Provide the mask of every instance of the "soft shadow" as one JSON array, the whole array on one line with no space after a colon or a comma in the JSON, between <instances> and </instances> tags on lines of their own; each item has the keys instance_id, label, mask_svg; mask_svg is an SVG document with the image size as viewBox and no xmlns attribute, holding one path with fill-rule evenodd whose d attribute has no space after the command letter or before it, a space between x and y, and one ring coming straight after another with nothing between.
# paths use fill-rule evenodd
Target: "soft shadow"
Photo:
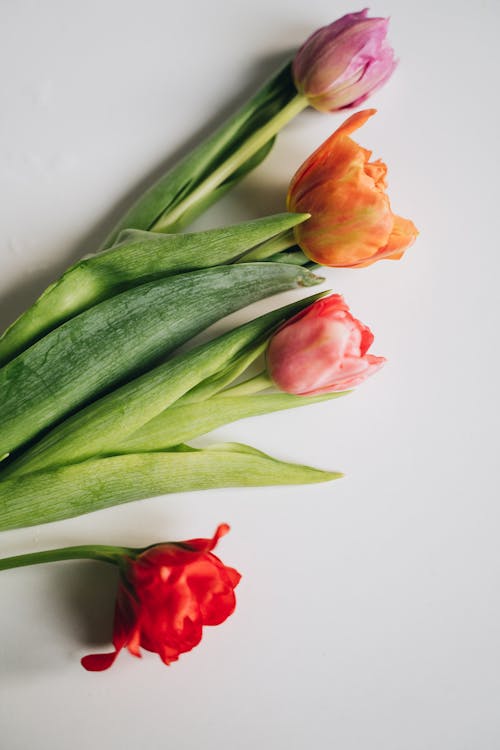
<instances>
[{"instance_id":1,"label":"soft shadow","mask_svg":"<svg viewBox=\"0 0 500 750\"><path fill-rule=\"evenodd\" d=\"M58 600L57 604L62 616L62 625L67 631L66 635L73 634L75 645L85 647L102 647L111 645L114 611L119 575L116 566L98 562L86 561L74 564L70 563L58 566L54 569L53 580L54 595Z\"/></svg>"},{"instance_id":2,"label":"soft shadow","mask_svg":"<svg viewBox=\"0 0 500 750\"><path fill-rule=\"evenodd\" d=\"M146 190L205 138L214 132L220 125L252 96L292 55L292 51L265 57L255 64L248 73L247 81L243 85L239 93L218 110L204 126L200 128L180 147L170 154L123 195L99 218L84 236L68 248L64 260L55 263L36 276L12 285L2 297L0 315L0 327L2 331L26 309L54 279L58 278L66 268L84 255L97 250L122 216Z\"/></svg>"},{"instance_id":3,"label":"soft shadow","mask_svg":"<svg viewBox=\"0 0 500 750\"><path fill-rule=\"evenodd\" d=\"M28 675L59 669L69 651L77 664L79 654L95 651L111 651L114 610L118 580L118 570L113 566L91 561L74 561L51 566L50 574L40 591L40 616L32 623L33 635L28 645L20 641L14 629L4 634L1 651L1 667L2 679L23 680Z\"/></svg>"},{"instance_id":4,"label":"soft shadow","mask_svg":"<svg viewBox=\"0 0 500 750\"><path fill-rule=\"evenodd\" d=\"M287 180L271 182L268 178L267 180L259 179L255 176L251 176L239 184L231 195L232 200L244 206L248 211L250 217L270 215L286 211L285 202L285 198L288 186Z\"/></svg>"},{"instance_id":5,"label":"soft shadow","mask_svg":"<svg viewBox=\"0 0 500 750\"><path fill-rule=\"evenodd\" d=\"M36 300L52 281L63 273L68 264L55 263L51 267L40 272L33 276L14 284L2 295L0 311L0 332L2 332L15 320ZM70 263L74 262L70 259Z\"/></svg>"},{"instance_id":6,"label":"soft shadow","mask_svg":"<svg viewBox=\"0 0 500 750\"><path fill-rule=\"evenodd\" d=\"M94 248L98 247L123 215L145 191L204 139L209 136L232 115L275 73L292 57L292 50L278 55L267 56L255 64L249 72L247 81L242 87L240 93L220 109L205 125L201 127L179 148L162 161L159 165L148 173L134 186L125 193L116 203L94 226L91 230L73 250L77 257L81 254L89 252L89 248Z\"/></svg>"}]
</instances>

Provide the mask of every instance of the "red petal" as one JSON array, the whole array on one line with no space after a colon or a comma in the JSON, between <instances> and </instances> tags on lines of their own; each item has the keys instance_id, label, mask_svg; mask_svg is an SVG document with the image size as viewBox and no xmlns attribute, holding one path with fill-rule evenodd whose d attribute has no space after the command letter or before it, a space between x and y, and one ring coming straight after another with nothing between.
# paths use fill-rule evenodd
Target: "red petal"
<instances>
[{"instance_id":1,"label":"red petal","mask_svg":"<svg viewBox=\"0 0 500 750\"><path fill-rule=\"evenodd\" d=\"M212 600L205 602L203 606L203 615L204 625L213 626L218 625L225 621L234 611L236 606L236 599L233 590L229 589L223 593L214 596Z\"/></svg>"},{"instance_id":2,"label":"red petal","mask_svg":"<svg viewBox=\"0 0 500 750\"><path fill-rule=\"evenodd\" d=\"M160 657L164 663L168 666L173 662L178 660L179 652L175 649L171 648L167 646L162 646L159 652L158 652Z\"/></svg>"},{"instance_id":3,"label":"red petal","mask_svg":"<svg viewBox=\"0 0 500 750\"><path fill-rule=\"evenodd\" d=\"M233 568L232 568L225 566L225 570L228 576L230 582L233 588L235 588L238 584L241 579L241 575L238 571Z\"/></svg>"},{"instance_id":4,"label":"red petal","mask_svg":"<svg viewBox=\"0 0 500 750\"><path fill-rule=\"evenodd\" d=\"M196 551L200 551L200 552L213 550L217 544L219 539L230 531L230 526L224 523L219 525L211 539L194 539L183 542L182 544L187 546Z\"/></svg>"},{"instance_id":5,"label":"red petal","mask_svg":"<svg viewBox=\"0 0 500 750\"><path fill-rule=\"evenodd\" d=\"M107 669L112 666L119 652L118 650L114 652L103 654L96 654L84 656L81 660L82 666L88 671L102 671Z\"/></svg>"}]
</instances>

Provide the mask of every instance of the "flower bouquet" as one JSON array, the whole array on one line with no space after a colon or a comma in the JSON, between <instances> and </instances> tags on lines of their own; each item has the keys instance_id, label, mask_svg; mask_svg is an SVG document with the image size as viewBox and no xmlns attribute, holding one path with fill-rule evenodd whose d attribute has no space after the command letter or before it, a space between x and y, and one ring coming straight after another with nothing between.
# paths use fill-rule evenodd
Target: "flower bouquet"
<instances>
[{"instance_id":1,"label":"flower bouquet","mask_svg":"<svg viewBox=\"0 0 500 750\"><path fill-rule=\"evenodd\" d=\"M340 472L279 461L250 446L231 442L198 448L188 443L220 426L244 418L338 398L381 368L385 359L370 352L373 336L369 328L355 317L340 294L321 291L251 320L196 347L186 345L194 336L228 314L278 292L320 285L319 267L360 268L382 259L399 259L418 234L414 224L392 213L386 190L386 165L350 137L376 110L353 113L294 173L284 202L287 212L202 232L179 232L252 170L269 154L279 129L308 105L327 113L357 108L390 77L396 62L386 39L387 19L369 18L366 11L347 15L313 34L293 57L249 102L167 173L128 210L101 247L70 267L0 337L0 531L58 521L129 501L195 489L328 482L341 476ZM239 575L211 553L228 526L220 525L213 538L155 544L140 550L125 547L79 546L0 559L0 568L86 557L119 566L120 576L113 640L115 653L83 657L82 664L88 670L107 669L124 646L137 656L141 646L158 654L167 665L200 642L203 625L219 624L233 612Z\"/></svg>"}]
</instances>

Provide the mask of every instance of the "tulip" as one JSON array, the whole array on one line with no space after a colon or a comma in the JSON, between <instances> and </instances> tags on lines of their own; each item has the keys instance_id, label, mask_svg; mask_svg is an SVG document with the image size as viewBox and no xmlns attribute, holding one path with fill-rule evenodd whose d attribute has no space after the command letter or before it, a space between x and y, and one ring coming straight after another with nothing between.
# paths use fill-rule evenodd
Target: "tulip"
<instances>
[{"instance_id":1,"label":"tulip","mask_svg":"<svg viewBox=\"0 0 500 750\"><path fill-rule=\"evenodd\" d=\"M341 295L334 294L316 302L290 320L271 338L267 352L267 367L270 378L282 391L298 395L310 396L349 389L358 385L382 366L386 359L366 353L375 338L369 328L351 315L349 308Z\"/></svg>"},{"instance_id":2,"label":"tulip","mask_svg":"<svg viewBox=\"0 0 500 750\"><path fill-rule=\"evenodd\" d=\"M360 12L348 14L327 26L321 28L308 38L297 54L293 62L293 78L297 90L307 98L310 105L321 111L334 111L358 106L389 79L396 65L393 51L386 40L388 19L380 18L367 18L367 9Z\"/></svg>"},{"instance_id":3,"label":"tulip","mask_svg":"<svg viewBox=\"0 0 500 750\"><path fill-rule=\"evenodd\" d=\"M140 646L158 654L166 665L177 660L180 654L191 650L201 641L203 625L219 625L231 615L235 607L234 589L242 576L234 569L226 566L210 551L216 546L218 539L229 531L229 526L221 524L211 539L193 539L188 541L155 545L134 556L125 559L121 566L121 577L116 605L113 638L115 652L85 656L81 661L84 668L90 671L101 671L110 667L121 650L126 646L131 654L140 657Z\"/></svg>"},{"instance_id":4,"label":"tulip","mask_svg":"<svg viewBox=\"0 0 500 750\"><path fill-rule=\"evenodd\" d=\"M288 210L312 214L311 218L294 230L295 239L309 259L323 265L333 267L357 267L366 266L382 258L399 259L416 238L418 231L412 222L393 214L386 191L386 165L379 160L370 163L371 152L361 147L348 136L360 127L377 111L370 109L352 115L302 164L290 183L287 199Z\"/></svg>"},{"instance_id":5,"label":"tulip","mask_svg":"<svg viewBox=\"0 0 500 750\"><path fill-rule=\"evenodd\" d=\"M344 16L312 34L291 60L239 110L148 189L121 219L102 247L112 247L122 230L132 228L161 232L178 232L259 164L271 150L275 137L288 122L309 106L324 111L334 111L359 105L387 81L395 67L394 53L386 40L388 18L366 18L367 10Z\"/></svg>"},{"instance_id":6,"label":"tulip","mask_svg":"<svg viewBox=\"0 0 500 750\"><path fill-rule=\"evenodd\" d=\"M84 657L81 662L88 671L101 671L111 666L120 651L126 646L132 655L141 656L140 647L159 654L165 665L176 661L179 655L190 650L201 641L203 625L217 625L226 620L235 609L234 589L242 576L234 569L226 566L212 552L219 539L229 531L228 524L220 524L211 539L192 539L187 541L156 544L144 549L99 545L86 545L47 550L0 559L0 571L31 565L70 560L90 559L115 565L120 569L120 581L115 613L113 640L115 651L109 654L97 654Z\"/></svg>"}]
</instances>

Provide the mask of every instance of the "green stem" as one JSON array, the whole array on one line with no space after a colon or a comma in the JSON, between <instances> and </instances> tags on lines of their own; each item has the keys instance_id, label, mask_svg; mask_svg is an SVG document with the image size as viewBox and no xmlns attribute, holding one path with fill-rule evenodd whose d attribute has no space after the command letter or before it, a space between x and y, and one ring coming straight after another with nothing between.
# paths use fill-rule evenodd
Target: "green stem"
<instances>
[{"instance_id":1,"label":"green stem","mask_svg":"<svg viewBox=\"0 0 500 750\"><path fill-rule=\"evenodd\" d=\"M66 560L91 559L118 565L127 556L133 555L135 550L124 547L120 547L100 545L86 545L82 546L75 546L20 555L0 559L0 570L5 570L20 567L51 562L57 562Z\"/></svg>"},{"instance_id":2,"label":"green stem","mask_svg":"<svg viewBox=\"0 0 500 750\"><path fill-rule=\"evenodd\" d=\"M219 186L275 136L287 123L308 106L308 100L302 94L298 94L270 120L245 141L231 156L209 175L202 183L171 210L163 213L149 229L154 232L165 232L180 219L180 217L194 205L202 200Z\"/></svg>"},{"instance_id":3,"label":"green stem","mask_svg":"<svg viewBox=\"0 0 500 750\"><path fill-rule=\"evenodd\" d=\"M230 388L220 392L217 395L218 398L223 397L241 396L256 393L271 387L275 385L265 370L256 376Z\"/></svg>"},{"instance_id":4,"label":"green stem","mask_svg":"<svg viewBox=\"0 0 500 750\"><path fill-rule=\"evenodd\" d=\"M274 255L295 245L296 241L293 230L289 230L266 241L265 241L245 254L235 262L238 263L244 263L264 260Z\"/></svg>"}]
</instances>

